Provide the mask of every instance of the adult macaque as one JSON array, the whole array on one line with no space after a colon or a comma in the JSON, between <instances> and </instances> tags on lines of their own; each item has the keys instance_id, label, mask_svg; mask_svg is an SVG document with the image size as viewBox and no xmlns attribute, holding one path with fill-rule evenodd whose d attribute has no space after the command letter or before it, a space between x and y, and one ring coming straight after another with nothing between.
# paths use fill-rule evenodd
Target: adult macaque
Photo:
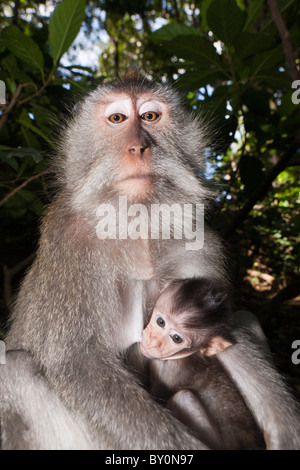
<instances>
[{"instance_id":1,"label":"adult macaque","mask_svg":"<svg viewBox=\"0 0 300 470\"><path fill-rule=\"evenodd\" d=\"M240 393L218 360L216 355L232 345L230 309L226 290L218 287L210 280L196 278L185 280L173 281L163 290L156 303L150 320L142 335L141 350L144 355L151 359L151 393L156 397L168 400L167 406L182 421L195 431L210 448L238 450L262 448L263 440L258 428Z\"/></svg>"},{"instance_id":2,"label":"adult macaque","mask_svg":"<svg viewBox=\"0 0 300 470\"><path fill-rule=\"evenodd\" d=\"M7 349L16 351L7 354L6 365L0 365L0 415L2 447L6 449L27 448L201 449L207 447L165 409L154 401L131 371L143 357L138 350L132 367L124 365L124 357L129 347L139 340L146 321L146 306L153 306L162 287L168 280L201 276L224 283L223 250L216 236L206 227L204 247L199 251L186 250L186 240L172 237L168 240L125 237L123 215L114 218L120 222L116 235L103 240L99 235L103 216L110 220L119 206L121 195L131 205L138 202L149 209L154 203L172 205L207 203L211 196L199 174L204 168L203 152L205 141L202 124L185 109L181 99L171 87L150 82L141 74L131 71L121 79L100 87L88 95L77 110L67 129L62 132L62 143L55 163L59 190L43 221L40 244L36 259L24 280L13 312L11 328L7 340ZM244 319L235 326L234 335L239 343L221 354L261 427L266 432L271 448L297 448L299 444L299 416L294 402L272 365L258 325L247 317L248 329Z\"/></svg>"}]
</instances>

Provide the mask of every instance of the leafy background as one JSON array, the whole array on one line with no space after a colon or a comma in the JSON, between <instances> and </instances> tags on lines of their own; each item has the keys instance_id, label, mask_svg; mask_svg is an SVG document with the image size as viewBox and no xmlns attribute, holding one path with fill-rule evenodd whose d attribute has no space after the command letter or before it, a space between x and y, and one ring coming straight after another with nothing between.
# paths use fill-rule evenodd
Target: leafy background
<instances>
[{"instance_id":1,"label":"leafy background","mask_svg":"<svg viewBox=\"0 0 300 470\"><path fill-rule=\"evenodd\" d=\"M271 345L276 364L297 392L300 388L300 366L291 363L292 342L300 338L300 285L299 268L300 262L299 166L300 162L299 105L292 103L293 82L300 79L298 68L300 51L300 4L298 0L200 0L196 1L120 0L93 0L34 1L20 0L15 2L2 1L0 7L0 79L6 83L6 105L0 106L0 244L0 335L4 339L8 315L21 278L33 259L38 239L40 218L54 193L47 172L51 155L55 152L56 138L61 123L68 111L81 96L107 79L123 73L134 62L155 80L171 82L185 94L188 105L210 125L212 138L207 147L207 176L211 185L218 193L211 222L223 236L228 256L228 271L234 287L236 307L253 311L262 323Z\"/></svg>"}]
</instances>

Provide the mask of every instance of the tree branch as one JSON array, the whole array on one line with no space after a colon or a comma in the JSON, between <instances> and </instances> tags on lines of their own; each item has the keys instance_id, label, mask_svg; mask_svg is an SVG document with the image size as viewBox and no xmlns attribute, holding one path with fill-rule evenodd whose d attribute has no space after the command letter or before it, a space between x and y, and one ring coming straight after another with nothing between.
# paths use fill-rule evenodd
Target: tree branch
<instances>
[{"instance_id":1,"label":"tree branch","mask_svg":"<svg viewBox=\"0 0 300 470\"><path fill-rule=\"evenodd\" d=\"M230 238L237 228L246 218L257 202L261 200L265 196L269 189L272 183L276 178L288 165L288 163L291 158L300 147L300 133L299 133L289 149L287 151L281 158L277 164L271 169L264 180L257 189L251 198L247 202L241 210L235 216L230 224L223 233L223 237L226 241Z\"/></svg>"},{"instance_id":2,"label":"tree branch","mask_svg":"<svg viewBox=\"0 0 300 470\"><path fill-rule=\"evenodd\" d=\"M5 109L0 119L0 132L8 117L8 115L14 106L15 106L18 99L21 93L23 88L29 84L19 84L16 91L7 107Z\"/></svg>"},{"instance_id":3,"label":"tree branch","mask_svg":"<svg viewBox=\"0 0 300 470\"><path fill-rule=\"evenodd\" d=\"M119 65L120 59L119 48L119 44L117 39L114 38L112 39L115 46L115 53L114 57L115 65L115 71L116 77L119 77L120 75Z\"/></svg>"},{"instance_id":4,"label":"tree branch","mask_svg":"<svg viewBox=\"0 0 300 470\"><path fill-rule=\"evenodd\" d=\"M293 81L300 79L300 75L297 67L291 41L290 34L286 26L281 13L277 0L268 0L269 7L271 11L272 18L277 28L282 40L284 54L289 68L289 72L291 77Z\"/></svg>"},{"instance_id":5,"label":"tree branch","mask_svg":"<svg viewBox=\"0 0 300 470\"><path fill-rule=\"evenodd\" d=\"M13 17L12 22L13 25L16 25L18 21L19 17L20 1L21 0L17 0L15 1Z\"/></svg>"},{"instance_id":6,"label":"tree branch","mask_svg":"<svg viewBox=\"0 0 300 470\"><path fill-rule=\"evenodd\" d=\"M176 21L180 24L182 23L180 16L179 8L177 0L175 0L173 3L174 8L176 17Z\"/></svg>"},{"instance_id":7,"label":"tree branch","mask_svg":"<svg viewBox=\"0 0 300 470\"><path fill-rule=\"evenodd\" d=\"M35 93L24 99L18 102L17 105L18 106L22 105L28 102L35 97L39 96L42 92L49 84L52 79L53 75L53 73L51 72L46 82L44 82L44 83L40 89L37 89Z\"/></svg>"},{"instance_id":8,"label":"tree branch","mask_svg":"<svg viewBox=\"0 0 300 470\"><path fill-rule=\"evenodd\" d=\"M44 171L38 174L34 175L28 179L19 186L9 193L5 198L0 201L0 207L6 203L10 199L18 192L26 186L31 182L36 179L37 179L46 174L50 171L48 170L44 170Z\"/></svg>"}]
</instances>

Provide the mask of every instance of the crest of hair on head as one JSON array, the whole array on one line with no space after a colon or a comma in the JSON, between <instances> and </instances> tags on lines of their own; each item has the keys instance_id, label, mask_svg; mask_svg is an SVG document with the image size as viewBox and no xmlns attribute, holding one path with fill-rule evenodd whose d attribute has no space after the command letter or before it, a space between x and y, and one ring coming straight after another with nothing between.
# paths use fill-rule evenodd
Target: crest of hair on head
<instances>
[{"instance_id":1,"label":"crest of hair on head","mask_svg":"<svg viewBox=\"0 0 300 470\"><path fill-rule=\"evenodd\" d=\"M126 71L124 75L120 78L122 82L123 81L127 81L125 82L132 81L142 81L146 79L144 72L135 65L131 65Z\"/></svg>"}]
</instances>

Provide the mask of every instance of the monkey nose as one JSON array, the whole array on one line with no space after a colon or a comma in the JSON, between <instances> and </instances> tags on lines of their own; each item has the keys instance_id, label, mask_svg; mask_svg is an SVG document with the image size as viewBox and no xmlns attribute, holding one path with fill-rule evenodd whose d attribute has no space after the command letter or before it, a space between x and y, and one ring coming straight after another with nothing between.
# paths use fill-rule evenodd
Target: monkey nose
<instances>
[{"instance_id":1,"label":"monkey nose","mask_svg":"<svg viewBox=\"0 0 300 470\"><path fill-rule=\"evenodd\" d=\"M148 342L147 347L154 349L159 349L161 346L161 338L158 338L154 336L150 337L152 338L148 338Z\"/></svg>"},{"instance_id":2,"label":"monkey nose","mask_svg":"<svg viewBox=\"0 0 300 470\"><path fill-rule=\"evenodd\" d=\"M131 155L141 158L149 148L149 147L147 144L143 145L136 145L132 144L134 145L130 145L128 150Z\"/></svg>"}]
</instances>

